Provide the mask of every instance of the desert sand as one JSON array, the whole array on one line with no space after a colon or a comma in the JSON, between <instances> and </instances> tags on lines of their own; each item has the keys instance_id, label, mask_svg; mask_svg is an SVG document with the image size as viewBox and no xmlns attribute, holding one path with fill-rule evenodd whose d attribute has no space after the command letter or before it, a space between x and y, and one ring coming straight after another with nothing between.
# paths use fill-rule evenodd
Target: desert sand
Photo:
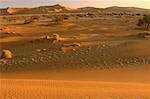
<instances>
[{"instance_id":1,"label":"desert sand","mask_svg":"<svg viewBox=\"0 0 150 99\"><path fill-rule=\"evenodd\" d=\"M142 99L149 99L150 85L145 84L129 83L110 82L106 82L82 81L66 81L44 80L31 80L25 79L27 80L17 79L5 79L1 80L2 89L0 97L7 99L10 98L15 98L20 99L18 98L29 99L34 99L35 97L38 98L43 99L47 98L49 99L53 98L56 99L56 98L60 99L64 99L68 98L75 99L82 98L86 99L90 98L98 99L96 98L112 99L116 98L117 99L123 98L124 99L133 99L137 98Z\"/></svg>"},{"instance_id":2,"label":"desert sand","mask_svg":"<svg viewBox=\"0 0 150 99\"><path fill-rule=\"evenodd\" d=\"M75 99L149 99L150 97L150 55L150 39L148 34L150 31L141 28L136 25L139 19L145 14L150 13L149 9L118 7L112 7L104 9L89 7L74 9L59 5L52 6L45 6L34 8L16 8L0 9L1 13L0 18L0 50L6 49L9 50L13 53L13 59L0 59L0 91L1 89L0 98L3 99ZM51 39L55 33L60 36L59 40L54 41Z\"/></svg>"}]
</instances>

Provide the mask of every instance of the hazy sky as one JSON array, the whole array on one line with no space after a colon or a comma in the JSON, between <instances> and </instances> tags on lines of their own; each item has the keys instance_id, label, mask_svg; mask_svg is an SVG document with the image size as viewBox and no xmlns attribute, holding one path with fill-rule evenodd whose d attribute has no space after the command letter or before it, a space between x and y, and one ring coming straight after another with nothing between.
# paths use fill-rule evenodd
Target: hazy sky
<instances>
[{"instance_id":1,"label":"hazy sky","mask_svg":"<svg viewBox=\"0 0 150 99\"><path fill-rule=\"evenodd\" d=\"M150 0L0 0L0 8L11 7L34 7L42 5L47 5L60 4L68 6L79 7L89 6L102 7L117 6L127 6L136 7L149 8L150 10Z\"/></svg>"}]
</instances>

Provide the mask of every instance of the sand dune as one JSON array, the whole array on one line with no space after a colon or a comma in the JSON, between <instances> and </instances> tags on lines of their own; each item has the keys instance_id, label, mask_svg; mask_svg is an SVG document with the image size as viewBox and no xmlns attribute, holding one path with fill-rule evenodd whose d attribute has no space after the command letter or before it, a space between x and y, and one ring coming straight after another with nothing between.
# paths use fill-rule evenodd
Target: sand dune
<instances>
[{"instance_id":1,"label":"sand dune","mask_svg":"<svg viewBox=\"0 0 150 99\"><path fill-rule=\"evenodd\" d=\"M69 98L73 99L82 98L87 99L92 98L111 99L121 99L119 98L128 99L136 99L134 98L143 99L149 99L150 97L149 92L150 94L150 85L148 84L129 83L109 82L98 82L90 81L86 82L82 81L65 81L45 80L38 80L20 79L1 79L1 91L2 89L0 96L2 98L15 98L19 99L20 98L24 99L41 98L52 99L50 98L64 99Z\"/></svg>"},{"instance_id":2,"label":"sand dune","mask_svg":"<svg viewBox=\"0 0 150 99\"><path fill-rule=\"evenodd\" d=\"M149 30L145 30L140 27L136 26L137 22L143 15L143 13L149 13L150 10L130 7L112 7L104 9L89 7L76 9L72 9L59 5L52 6L44 6L28 9L12 8L0 9L0 14L5 14L0 16L0 49L1 53L0 66L0 99L73 99L150 99L150 59L150 45ZM12 59L6 59L3 54L3 49L10 50L13 54ZM53 38L54 35L59 38ZM7 15L11 13L12 15ZM9 10L9 13L6 11Z\"/></svg>"}]
</instances>

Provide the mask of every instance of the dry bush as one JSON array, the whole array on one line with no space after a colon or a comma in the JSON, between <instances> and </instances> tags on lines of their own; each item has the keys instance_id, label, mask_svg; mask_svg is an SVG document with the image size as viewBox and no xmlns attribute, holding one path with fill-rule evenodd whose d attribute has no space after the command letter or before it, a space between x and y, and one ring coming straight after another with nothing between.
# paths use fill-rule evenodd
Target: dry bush
<instances>
[{"instance_id":1,"label":"dry bush","mask_svg":"<svg viewBox=\"0 0 150 99\"><path fill-rule=\"evenodd\" d=\"M39 16L31 16L31 18L30 16L31 20L35 20L39 19Z\"/></svg>"},{"instance_id":2,"label":"dry bush","mask_svg":"<svg viewBox=\"0 0 150 99\"><path fill-rule=\"evenodd\" d=\"M28 24L32 22L32 20L30 19L26 19L24 22L24 24Z\"/></svg>"},{"instance_id":3,"label":"dry bush","mask_svg":"<svg viewBox=\"0 0 150 99\"><path fill-rule=\"evenodd\" d=\"M58 24L62 23L64 21L64 17L62 16L58 16L54 18L54 22L56 22Z\"/></svg>"},{"instance_id":4,"label":"dry bush","mask_svg":"<svg viewBox=\"0 0 150 99\"><path fill-rule=\"evenodd\" d=\"M139 26L144 27L147 31L149 29L150 25L150 15L144 15L143 18L138 20L137 26Z\"/></svg>"},{"instance_id":5,"label":"dry bush","mask_svg":"<svg viewBox=\"0 0 150 99\"><path fill-rule=\"evenodd\" d=\"M80 43L74 42L75 43L67 44L63 44L63 47L80 47L82 45Z\"/></svg>"},{"instance_id":6,"label":"dry bush","mask_svg":"<svg viewBox=\"0 0 150 99\"><path fill-rule=\"evenodd\" d=\"M53 34L53 40L56 41L60 41L60 36L57 34Z\"/></svg>"}]
</instances>

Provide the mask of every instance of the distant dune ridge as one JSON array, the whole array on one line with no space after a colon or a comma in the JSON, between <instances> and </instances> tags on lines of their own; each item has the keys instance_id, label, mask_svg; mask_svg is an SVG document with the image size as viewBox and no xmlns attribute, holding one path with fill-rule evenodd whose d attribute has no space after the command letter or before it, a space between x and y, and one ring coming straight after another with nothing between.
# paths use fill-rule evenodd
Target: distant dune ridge
<instances>
[{"instance_id":1,"label":"distant dune ridge","mask_svg":"<svg viewBox=\"0 0 150 99\"><path fill-rule=\"evenodd\" d=\"M32 8L13 8L9 7L4 9L0 9L0 14L46 14L54 12L63 12L73 10L75 9L73 8L66 7L58 4L50 6L43 6Z\"/></svg>"},{"instance_id":2,"label":"distant dune ridge","mask_svg":"<svg viewBox=\"0 0 150 99\"><path fill-rule=\"evenodd\" d=\"M9 8L0 9L0 14L6 14L4 15L11 14L15 14L26 11L31 10L31 8L17 8L7 7Z\"/></svg>"},{"instance_id":3,"label":"distant dune ridge","mask_svg":"<svg viewBox=\"0 0 150 99\"><path fill-rule=\"evenodd\" d=\"M10 14L14 14L20 12L28 11L32 9L28 8L13 8L9 7L8 9L7 7L7 12Z\"/></svg>"},{"instance_id":4,"label":"distant dune ridge","mask_svg":"<svg viewBox=\"0 0 150 99\"><path fill-rule=\"evenodd\" d=\"M129 13L150 13L150 9L139 8L133 7L121 7L115 6L106 8L102 8L88 7L77 8L77 9L64 6L63 6L59 4L55 4L57 5L46 6L42 6L31 8L15 8L11 7L0 9L0 14L4 15L13 14L46 14L58 12L78 12L76 13L83 12L100 12L98 13L106 12L113 13L111 12L115 12L122 13L120 12Z\"/></svg>"}]
</instances>

